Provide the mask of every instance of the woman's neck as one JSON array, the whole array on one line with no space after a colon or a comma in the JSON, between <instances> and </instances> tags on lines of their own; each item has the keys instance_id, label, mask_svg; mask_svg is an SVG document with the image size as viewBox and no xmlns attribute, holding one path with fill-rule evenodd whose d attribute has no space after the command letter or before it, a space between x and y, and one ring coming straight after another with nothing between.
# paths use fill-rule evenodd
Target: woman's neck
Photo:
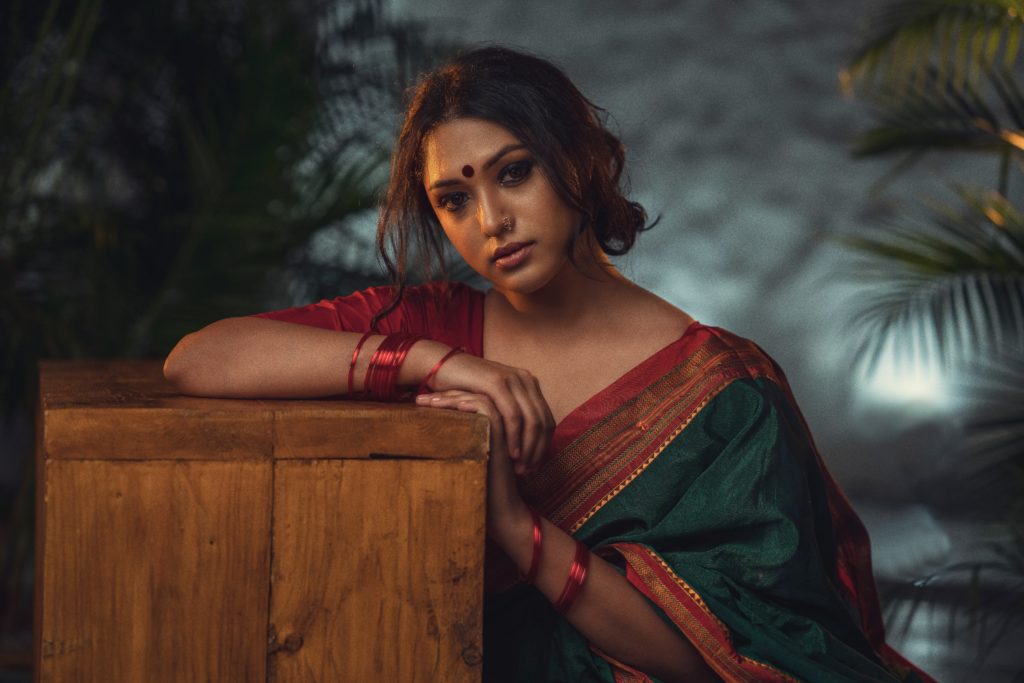
<instances>
[{"instance_id":1,"label":"woman's neck","mask_svg":"<svg viewBox=\"0 0 1024 683\"><path fill-rule=\"evenodd\" d=\"M499 290L504 315L514 320L517 327L539 333L555 333L603 326L614 307L613 301L619 301L637 287L618 272L603 253L597 252L567 263L555 278L537 291L528 293Z\"/></svg>"}]
</instances>

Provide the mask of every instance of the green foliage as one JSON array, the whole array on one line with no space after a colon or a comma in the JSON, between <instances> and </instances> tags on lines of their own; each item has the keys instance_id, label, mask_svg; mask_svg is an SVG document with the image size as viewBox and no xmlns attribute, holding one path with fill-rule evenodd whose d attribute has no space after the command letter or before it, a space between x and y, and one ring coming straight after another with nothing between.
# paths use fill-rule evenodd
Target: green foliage
<instances>
[{"instance_id":1,"label":"green foliage","mask_svg":"<svg viewBox=\"0 0 1024 683\"><path fill-rule=\"evenodd\" d=\"M867 34L844 74L848 86L874 107L877 123L859 138L852 152L859 157L902 155L897 171L904 172L928 154L962 152L993 156L995 160L992 177L996 186L992 190L951 183L953 198L928 202L926 210L899 219L886 227L846 240L866 258L859 274L871 284L860 319L864 351L874 358L890 339L917 350L918 354L938 354L948 366L991 353L1001 355L1009 350L1024 351L1024 221L1011 192L1011 173L1019 174L1024 146L1024 99L1017 75L1024 4L1021 0L907 0L882 6L869 18Z\"/></svg>"},{"instance_id":2,"label":"green foliage","mask_svg":"<svg viewBox=\"0 0 1024 683\"><path fill-rule=\"evenodd\" d=\"M988 102L975 85L965 84L959 88L931 71L925 80L901 91L885 90L873 93L871 98L879 114L880 124L863 134L854 149L856 156L869 156L901 152L912 153L939 150L952 150L1017 155L1024 149L1024 99L1011 72L1004 69L995 70L986 68L984 85L994 101Z\"/></svg>"},{"instance_id":3,"label":"green foliage","mask_svg":"<svg viewBox=\"0 0 1024 683\"><path fill-rule=\"evenodd\" d=\"M416 28L386 21L379 2L324 4L263 0L142 4L119 0L52 1L42 6L17 3L6 5L0 125L0 360L0 415L24 403L38 356L163 355L181 335L212 320L262 309L279 289L288 255L301 249L314 233L374 204L403 77L431 54ZM353 266L364 281L377 271L372 262Z\"/></svg>"},{"instance_id":4,"label":"green foliage","mask_svg":"<svg viewBox=\"0 0 1024 683\"><path fill-rule=\"evenodd\" d=\"M857 326L864 331L862 351L874 359L883 349L889 336L896 335L913 348L928 349L950 369L972 361L982 348L1001 354L1020 347L1024 332L1024 216L1003 197L992 191L982 194L961 188L955 190L963 206L955 209L936 202L924 216L910 217L874 235L850 237L844 241L868 257L861 264L861 278L876 285L867 293Z\"/></svg>"},{"instance_id":5,"label":"green foliage","mask_svg":"<svg viewBox=\"0 0 1024 683\"><path fill-rule=\"evenodd\" d=\"M297 278L311 291L326 283L345 283L350 291L377 278L377 268L370 254L309 270L311 237L326 231L345 239L347 218L375 206L403 87L417 72L451 47L429 42L421 26L389 19L381 0L185 0L152 4L120 0L11 0L0 4L0 428L32 412L37 360L42 357L162 356L182 336L216 319L292 303L280 294ZM0 636L14 618L31 544L31 467L26 468L17 508L0 508L0 544L14 553L0 561Z\"/></svg>"},{"instance_id":6,"label":"green foliage","mask_svg":"<svg viewBox=\"0 0 1024 683\"><path fill-rule=\"evenodd\" d=\"M882 6L870 16L866 35L842 76L849 86L856 82L861 89L870 90L880 87L891 90L903 90L914 81L929 78L934 74L940 82L950 82L958 89L978 79L982 69L994 66L1000 61L1007 70L1014 65L1020 48L1021 32L1024 27L1024 2L1017 0L903 0Z\"/></svg>"},{"instance_id":7,"label":"green foliage","mask_svg":"<svg viewBox=\"0 0 1024 683\"><path fill-rule=\"evenodd\" d=\"M910 586L908 625L924 598L942 593L955 595L950 637L959 641L968 632L977 636L979 663L1013 629L1023 624L1021 606L1024 595L1024 431L1024 215L1014 198L1014 179L1019 180L1024 142L1024 100L1018 78L1024 3L1020 0L908 0L883 6L871 17L864 41L841 76L845 86L874 106L878 122L854 146L855 156L903 155L897 169L901 173L928 154L956 152L989 155L995 160L992 189L951 183L951 198L927 202L924 209L896 219L891 225L845 240L864 257L860 274L868 286L858 326L863 331L861 349L872 360L891 342L920 359L939 363L961 375L961 396L975 401L968 413L962 478L956 488L972 509L1001 518L1001 538L987 548L988 559L949 565Z\"/></svg>"}]
</instances>

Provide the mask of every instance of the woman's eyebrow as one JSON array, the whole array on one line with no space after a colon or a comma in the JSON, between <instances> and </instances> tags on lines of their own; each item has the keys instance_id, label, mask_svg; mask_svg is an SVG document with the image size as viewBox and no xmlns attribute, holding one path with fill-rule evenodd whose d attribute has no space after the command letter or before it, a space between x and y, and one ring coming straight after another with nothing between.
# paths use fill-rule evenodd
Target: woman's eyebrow
<instances>
[{"instance_id":1,"label":"woman's eyebrow","mask_svg":"<svg viewBox=\"0 0 1024 683\"><path fill-rule=\"evenodd\" d=\"M499 150L486 161L483 164L484 171L488 169L498 162L502 157L511 152L521 149L525 149L527 145L520 143L513 143L503 147Z\"/></svg>"},{"instance_id":2,"label":"woman's eyebrow","mask_svg":"<svg viewBox=\"0 0 1024 683\"><path fill-rule=\"evenodd\" d=\"M486 170L494 165L507 154L520 149L525 149L527 145L520 143L512 143L503 147L485 161L482 168ZM462 179L445 179L436 181L429 186L427 190L432 190L441 187L456 185L461 183Z\"/></svg>"}]
</instances>

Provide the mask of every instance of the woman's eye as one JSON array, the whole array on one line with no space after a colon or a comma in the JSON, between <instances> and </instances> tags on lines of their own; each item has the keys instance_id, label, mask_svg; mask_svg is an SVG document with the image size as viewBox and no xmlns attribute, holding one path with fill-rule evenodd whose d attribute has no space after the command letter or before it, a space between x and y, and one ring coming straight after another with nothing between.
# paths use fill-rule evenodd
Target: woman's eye
<instances>
[{"instance_id":1,"label":"woman's eye","mask_svg":"<svg viewBox=\"0 0 1024 683\"><path fill-rule=\"evenodd\" d=\"M465 192L457 192L447 194L441 197L437 203L437 207L451 212L457 211L466 203L468 196Z\"/></svg>"},{"instance_id":2,"label":"woman's eye","mask_svg":"<svg viewBox=\"0 0 1024 683\"><path fill-rule=\"evenodd\" d=\"M511 163L501 171L499 180L503 185L516 184L523 181L529 176L533 166L533 162L528 160Z\"/></svg>"}]
</instances>

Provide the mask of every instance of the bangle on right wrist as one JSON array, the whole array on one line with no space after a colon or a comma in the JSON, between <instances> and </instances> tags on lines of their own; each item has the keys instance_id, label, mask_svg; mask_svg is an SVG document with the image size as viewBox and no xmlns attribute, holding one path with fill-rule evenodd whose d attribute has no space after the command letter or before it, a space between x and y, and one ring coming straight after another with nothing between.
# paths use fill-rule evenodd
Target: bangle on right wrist
<instances>
[{"instance_id":1,"label":"bangle on right wrist","mask_svg":"<svg viewBox=\"0 0 1024 683\"><path fill-rule=\"evenodd\" d=\"M433 380L443 364L454 356L464 352L463 347L456 347L451 349L439 360L425 377L420 385L417 393L425 393L433 390L429 383Z\"/></svg>"}]
</instances>

